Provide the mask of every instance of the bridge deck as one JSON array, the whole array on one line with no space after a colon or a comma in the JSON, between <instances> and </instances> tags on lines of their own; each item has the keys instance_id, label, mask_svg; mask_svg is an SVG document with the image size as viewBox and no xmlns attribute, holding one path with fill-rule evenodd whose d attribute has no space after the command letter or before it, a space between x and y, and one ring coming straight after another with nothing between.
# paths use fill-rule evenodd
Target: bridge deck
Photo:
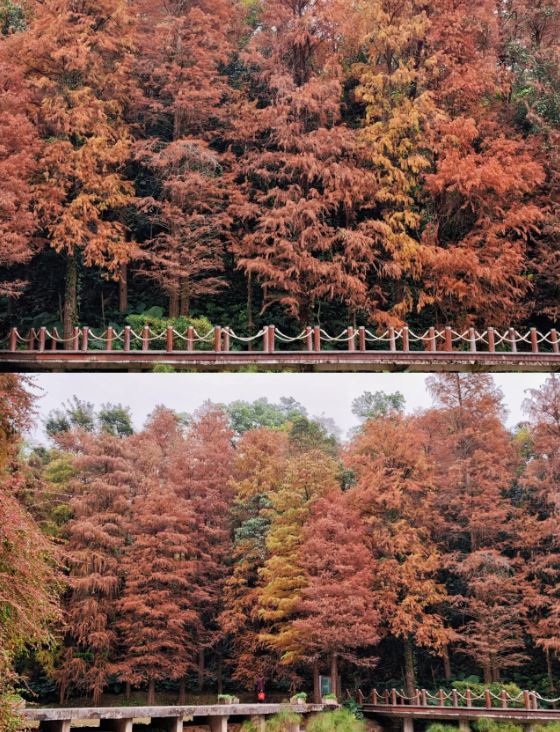
<instances>
[{"instance_id":1,"label":"bridge deck","mask_svg":"<svg viewBox=\"0 0 560 732\"><path fill-rule=\"evenodd\" d=\"M363 704L361 708L365 714L402 719L459 720L471 721L482 718L488 718L518 722L525 724L535 724L560 721L560 709L544 709L502 708L435 706L413 705L383 705Z\"/></svg>"},{"instance_id":2,"label":"bridge deck","mask_svg":"<svg viewBox=\"0 0 560 732\"><path fill-rule=\"evenodd\" d=\"M0 351L0 371L130 371L150 371L157 365L167 365L179 370L183 369L211 371L236 370L252 367L258 370L335 372L340 371L382 371L405 372L442 371L478 371L501 372L514 370L540 372L560 371L560 354L523 352L510 353L423 351L398 352L382 351L322 351L318 352L292 351L265 353L261 352L211 351L129 351L19 351Z\"/></svg>"},{"instance_id":3,"label":"bridge deck","mask_svg":"<svg viewBox=\"0 0 560 732\"><path fill-rule=\"evenodd\" d=\"M75 707L25 708L22 713L25 720L30 721L89 720L109 720L139 718L155 718L160 719L180 717L191 720L198 718L202 720L211 717L244 717L273 715L285 710L289 710L299 714L305 714L323 711L324 705L320 704L301 704L263 703L243 704L234 704L158 706Z\"/></svg>"}]
</instances>

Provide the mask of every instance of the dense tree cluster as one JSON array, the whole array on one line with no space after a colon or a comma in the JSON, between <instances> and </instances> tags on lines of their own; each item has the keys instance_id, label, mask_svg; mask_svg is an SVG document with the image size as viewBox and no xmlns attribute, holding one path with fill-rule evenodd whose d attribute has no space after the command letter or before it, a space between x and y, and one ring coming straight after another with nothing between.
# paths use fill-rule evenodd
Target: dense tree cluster
<instances>
[{"instance_id":1,"label":"dense tree cluster","mask_svg":"<svg viewBox=\"0 0 560 732\"><path fill-rule=\"evenodd\" d=\"M421 413L407 414L400 394L366 393L354 403L362 424L343 445L294 400L234 402L227 407L209 404L188 417L159 406L139 432L122 428L125 408L105 405L98 416L89 404L74 399L47 421L52 444L16 455L17 434L29 420L29 385L16 376L0 380L0 395L7 417L1 436L4 459L0 497L0 510L7 513L0 557L0 637L7 652L2 673L16 661L32 686L47 675L56 685L60 698L84 694L96 700L109 689L145 689L151 702L157 689L172 689L180 700L195 689L252 688L258 676L279 689L302 687L319 695L319 674L331 675L333 690L381 685L429 686L475 675L486 683L509 680L546 691L554 690L559 675L560 537L558 530L558 472L560 468L560 381L553 375L526 402L527 421L508 431L501 394L490 376L452 374L428 378L434 405ZM53 602L54 565L46 558L55 549L59 560L60 618ZM28 646L44 641L47 627L55 641L42 655L43 673ZM120 416L121 430L107 429L107 414Z\"/></svg>"},{"instance_id":2,"label":"dense tree cluster","mask_svg":"<svg viewBox=\"0 0 560 732\"><path fill-rule=\"evenodd\" d=\"M559 242L560 0L437 0L369 0L361 4L347 0L132 0L18 0L0 4L0 176L0 302L6 313L0 325L63 325L66 333L79 322L102 327L157 306L174 318L196 314L249 331L271 318L286 328L304 322L431 323L504 325L512 319L557 321L560 286Z\"/></svg>"}]
</instances>

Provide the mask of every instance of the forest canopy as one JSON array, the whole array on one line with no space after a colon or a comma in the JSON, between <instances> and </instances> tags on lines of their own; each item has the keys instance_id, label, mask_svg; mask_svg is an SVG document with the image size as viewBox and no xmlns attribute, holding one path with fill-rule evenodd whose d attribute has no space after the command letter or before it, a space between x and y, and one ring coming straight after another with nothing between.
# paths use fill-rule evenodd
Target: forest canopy
<instances>
[{"instance_id":1,"label":"forest canopy","mask_svg":"<svg viewBox=\"0 0 560 732\"><path fill-rule=\"evenodd\" d=\"M0 376L0 398L7 427L0 428L0 641L0 699L19 685L29 700L55 701L87 697L98 703L105 693L165 694L170 701L203 692L252 691L256 678L265 678L268 691L304 690L317 698L319 674L331 676L334 693L396 686L433 688L452 684L509 682L553 696L559 684L560 546L557 480L560 456L560 381L553 375L538 389L530 391L525 404L526 420L512 429L506 427L503 397L490 375L447 374L427 378L433 404L422 412L407 413L401 394L366 393L353 405L362 425L343 443L294 400L235 402L227 408L210 402L189 416L158 406L139 430L133 429L126 406L105 404L99 411L77 397L48 418L49 444L33 447L24 443L22 431L30 424L32 382L17 376Z\"/></svg>"},{"instance_id":2,"label":"forest canopy","mask_svg":"<svg viewBox=\"0 0 560 732\"><path fill-rule=\"evenodd\" d=\"M0 2L0 328L55 326L69 335L74 325L121 325L134 317L178 320L198 315L249 334L264 323L275 322L285 330L318 321L333 330L341 324L488 325L549 324L558 320L559 280L560 0L366 0L131 0L11 0Z\"/></svg>"}]
</instances>

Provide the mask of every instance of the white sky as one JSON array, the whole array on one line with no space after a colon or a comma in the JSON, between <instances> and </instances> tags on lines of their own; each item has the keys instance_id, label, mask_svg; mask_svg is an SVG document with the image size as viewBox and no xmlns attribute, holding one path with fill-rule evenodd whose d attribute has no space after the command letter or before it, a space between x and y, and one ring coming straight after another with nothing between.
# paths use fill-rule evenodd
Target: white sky
<instances>
[{"instance_id":1,"label":"white sky","mask_svg":"<svg viewBox=\"0 0 560 732\"><path fill-rule=\"evenodd\" d=\"M130 406L135 427L140 428L147 416L159 403L180 412L192 412L207 400L226 403L239 399L250 401L266 396L270 402L276 402L283 396L294 398L305 406L311 416L325 416L333 418L344 437L358 422L351 411L352 400L365 391L401 392L405 396L407 412L430 406L431 400L425 386L426 374L253 374L214 373L210 374L116 374L97 373L93 374L40 374L33 377L39 389L36 426L30 436L33 441L45 441L42 423L49 412L74 395L99 407L103 403L120 403ZM524 418L521 406L527 389L539 387L546 380L547 374L494 374L495 382L501 387L508 412L508 425L513 426Z\"/></svg>"}]
</instances>

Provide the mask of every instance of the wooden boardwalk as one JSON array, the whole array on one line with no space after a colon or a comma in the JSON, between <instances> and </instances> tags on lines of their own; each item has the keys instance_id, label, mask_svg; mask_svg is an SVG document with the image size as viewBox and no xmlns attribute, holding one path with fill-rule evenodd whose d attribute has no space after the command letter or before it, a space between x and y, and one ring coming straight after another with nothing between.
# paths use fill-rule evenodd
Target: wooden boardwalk
<instances>
[{"instance_id":1,"label":"wooden boardwalk","mask_svg":"<svg viewBox=\"0 0 560 732\"><path fill-rule=\"evenodd\" d=\"M480 332L472 328L459 332L449 327L431 327L419 334L405 326L377 332L364 327L348 327L336 335L331 335L319 326L307 327L291 337L272 325L262 328L253 336L240 336L228 327L214 326L206 333L200 334L191 326L183 333L170 326L159 332L146 327L137 333L127 325L120 330L111 328L98 332L87 327L78 328L67 338L61 337L57 330L41 327L21 334L15 327L0 340L0 371L151 371L157 366L166 366L178 370L218 371L251 369L265 371L417 371L534 371L547 372L560 370L560 339L557 331L539 332L535 327L522 332L512 327L501 331L490 327Z\"/></svg>"},{"instance_id":2,"label":"wooden boardwalk","mask_svg":"<svg viewBox=\"0 0 560 732\"><path fill-rule=\"evenodd\" d=\"M227 732L228 720L237 721L252 720L258 732L263 729L263 723L266 717L284 711L289 710L301 715L306 715L321 712L326 708L323 704L245 704L188 705L166 706L108 707L80 707L26 708L22 713L28 729L37 729L50 732L69 732L74 726L82 728L94 728L119 732L132 732L136 729L141 730L151 721L160 728L172 732L182 732L188 724L207 725L210 732ZM290 732L300 732L297 723Z\"/></svg>"},{"instance_id":3,"label":"wooden boardwalk","mask_svg":"<svg viewBox=\"0 0 560 732\"><path fill-rule=\"evenodd\" d=\"M498 696L487 689L481 694L475 695L468 689L464 695L454 689L450 691L440 690L435 695L423 690L417 690L412 698L394 689L390 692L378 693L375 689L367 699L359 691L358 700L365 716L387 718L402 721L403 732L414 732L414 720L446 721L456 721L460 729L468 730L471 722L484 718L513 722L523 727L526 732L531 732L534 726L554 722L560 722L560 709L554 708L560 703L560 699L546 699L532 691L524 691L514 697L503 691Z\"/></svg>"}]
</instances>

